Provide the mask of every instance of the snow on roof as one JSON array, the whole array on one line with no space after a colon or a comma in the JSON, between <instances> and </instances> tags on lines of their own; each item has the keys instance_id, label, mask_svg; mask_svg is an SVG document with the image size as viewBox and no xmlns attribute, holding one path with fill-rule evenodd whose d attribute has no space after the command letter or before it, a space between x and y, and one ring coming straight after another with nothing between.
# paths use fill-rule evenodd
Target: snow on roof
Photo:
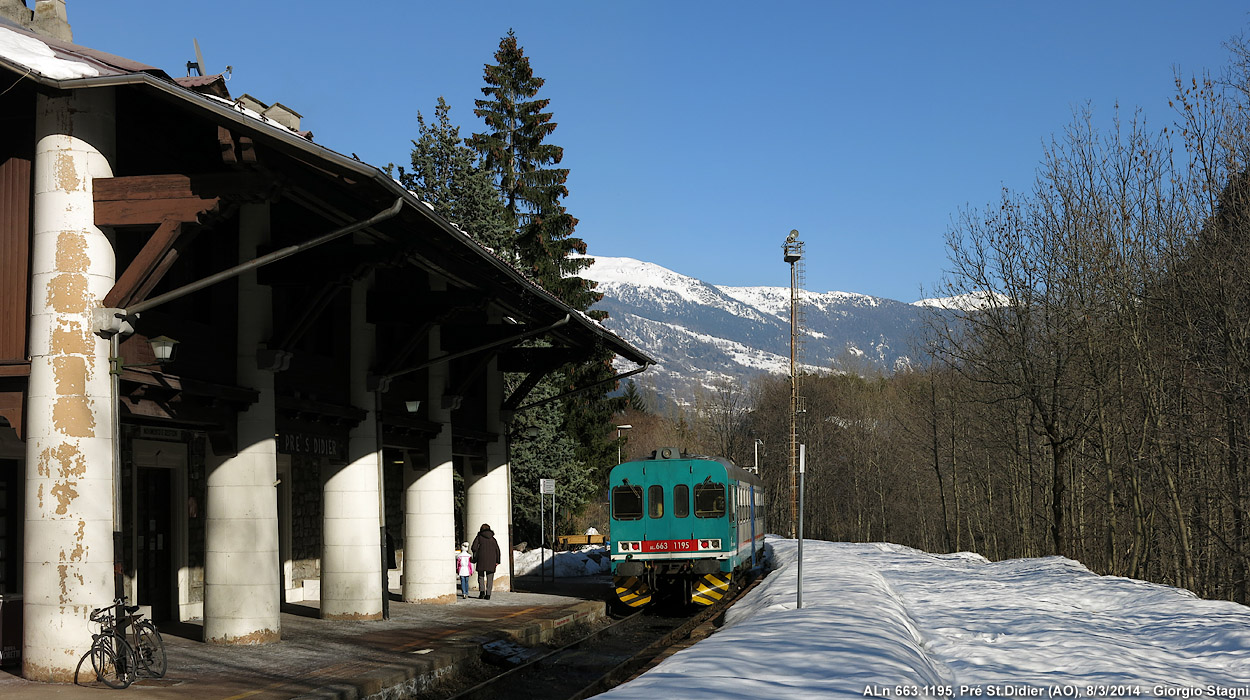
<instances>
[{"instance_id":1,"label":"snow on roof","mask_svg":"<svg viewBox=\"0 0 1250 700\"><path fill-rule=\"evenodd\" d=\"M100 76L100 70L84 62L70 60L59 57L48 44L33 36L15 31L5 27L0 27L0 57L48 78L59 80Z\"/></svg>"}]
</instances>

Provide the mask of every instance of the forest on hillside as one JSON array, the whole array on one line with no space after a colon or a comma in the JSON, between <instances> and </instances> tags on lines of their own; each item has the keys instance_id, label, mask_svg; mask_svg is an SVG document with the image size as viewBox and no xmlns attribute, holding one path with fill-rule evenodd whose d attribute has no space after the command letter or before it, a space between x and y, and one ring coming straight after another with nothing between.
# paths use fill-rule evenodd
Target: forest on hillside
<instances>
[{"instance_id":1,"label":"forest on hillside","mask_svg":"<svg viewBox=\"0 0 1250 700\"><path fill-rule=\"evenodd\" d=\"M1003 190L998 201L957 213L948 232L948 276L933 296L960 296L978 302L953 320L935 317L916 352L927 362L894 375L821 374L799 377L798 439L807 447L805 530L808 537L831 540L896 542L935 552L973 550L995 559L1059 554L1077 559L1095 571L1182 586L1203 596L1247 602L1250 475L1250 43L1239 37L1229 42L1231 61L1221 74L1177 76L1171 123L1155 128L1139 113L1116 108L1110 115L1083 108L1045 147L1033 186L1023 191ZM617 418L629 426L626 456L640 457L661 444L722 456L750 466L759 450L761 473L770 486L769 529L787 535L791 526L790 378L773 376L743 388L727 381L707 390L688 407L659 409L631 386L629 408Z\"/></svg>"}]
</instances>

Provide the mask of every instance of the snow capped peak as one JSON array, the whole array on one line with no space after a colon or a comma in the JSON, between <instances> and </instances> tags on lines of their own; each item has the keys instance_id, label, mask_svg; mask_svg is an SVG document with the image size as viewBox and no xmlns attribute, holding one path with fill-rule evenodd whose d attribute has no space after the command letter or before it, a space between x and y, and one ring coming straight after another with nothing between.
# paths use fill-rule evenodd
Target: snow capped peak
<instances>
[{"instance_id":1,"label":"snow capped peak","mask_svg":"<svg viewBox=\"0 0 1250 700\"><path fill-rule=\"evenodd\" d=\"M790 315L791 289L787 286L717 286L652 263L624 257L590 256L595 262L579 275L598 282L604 297L595 307L610 314L604 325L660 361L645 379L664 391L672 391L679 401L696 389L721 377L744 380L762 373L781 374L788 372L791 340ZM925 314L916 306L868 295L835 291L801 292L803 312L798 360L810 372L846 371L839 364L847 360L851 366L889 371L912 362L905 354Z\"/></svg>"},{"instance_id":2,"label":"snow capped peak","mask_svg":"<svg viewBox=\"0 0 1250 700\"><path fill-rule=\"evenodd\" d=\"M656 264L625 257L608 257L594 256L594 263L583 275L588 278L597 281L602 285L618 284L667 290L677 293L686 298L697 300L700 296L693 290L708 286L699 280L673 271Z\"/></svg>"},{"instance_id":3,"label":"snow capped peak","mask_svg":"<svg viewBox=\"0 0 1250 700\"><path fill-rule=\"evenodd\" d=\"M934 308L947 310L966 311L974 311L983 310L991 306L1000 306L1007 303L1007 297L999 293L982 291L977 291L968 293L946 297L924 299L912 302L912 306Z\"/></svg>"}]
</instances>

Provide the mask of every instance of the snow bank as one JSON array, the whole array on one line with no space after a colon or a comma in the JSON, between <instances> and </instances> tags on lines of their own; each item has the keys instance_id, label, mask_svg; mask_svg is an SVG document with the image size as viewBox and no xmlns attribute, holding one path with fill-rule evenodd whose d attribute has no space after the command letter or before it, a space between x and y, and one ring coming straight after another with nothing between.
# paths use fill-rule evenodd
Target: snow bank
<instances>
[{"instance_id":1,"label":"snow bank","mask_svg":"<svg viewBox=\"0 0 1250 700\"><path fill-rule=\"evenodd\" d=\"M545 562L547 576L551 575L553 556L555 560L555 575L559 578L582 577L610 573L610 558L606 548L599 546L591 546L571 551L554 552L549 549L538 549L514 553L514 567L517 575L541 575L540 567Z\"/></svg>"},{"instance_id":2,"label":"snow bank","mask_svg":"<svg viewBox=\"0 0 1250 700\"><path fill-rule=\"evenodd\" d=\"M611 700L680 697L684 700L835 697L1056 697L1091 696L1150 697L1250 697L1250 609L1233 603L1201 600L1187 591L1130 579L1095 575L1078 562L1058 557L989 562L975 553L935 555L892 544L804 543L803 609L796 609L796 541L769 537L775 571L728 613L724 629L672 657L639 678L604 695Z\"/></svg>"}]
</instances>

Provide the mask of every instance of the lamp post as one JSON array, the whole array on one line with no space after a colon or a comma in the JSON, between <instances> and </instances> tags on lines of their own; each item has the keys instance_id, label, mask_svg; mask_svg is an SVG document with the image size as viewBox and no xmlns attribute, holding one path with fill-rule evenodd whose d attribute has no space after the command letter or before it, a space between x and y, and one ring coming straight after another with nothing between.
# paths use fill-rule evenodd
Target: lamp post
<instances>
[{"instance_id":1,"label":"lamp post","mask_svg":"<svg viewBox=\"0 0 1250 700\"><path fill-rule=\"evenodd\" d=\"M623 425L617 425L616 427L618 431L618 465L622 463L622 449L621 440L623 431L632 429L632 424L625 424Z\"/></svg>"},{"instance_id":2,"label":"lamp post","mask_svg":"<svg viewBox=\"0 0 1250 700\"><path fill-rule=\"evenodd\" d=\"M754 469L756 474L759 475L759 461L758 457L759 447L764 444L762 440L758 438L754 438Z\"/></svg>"}]
</instances>

